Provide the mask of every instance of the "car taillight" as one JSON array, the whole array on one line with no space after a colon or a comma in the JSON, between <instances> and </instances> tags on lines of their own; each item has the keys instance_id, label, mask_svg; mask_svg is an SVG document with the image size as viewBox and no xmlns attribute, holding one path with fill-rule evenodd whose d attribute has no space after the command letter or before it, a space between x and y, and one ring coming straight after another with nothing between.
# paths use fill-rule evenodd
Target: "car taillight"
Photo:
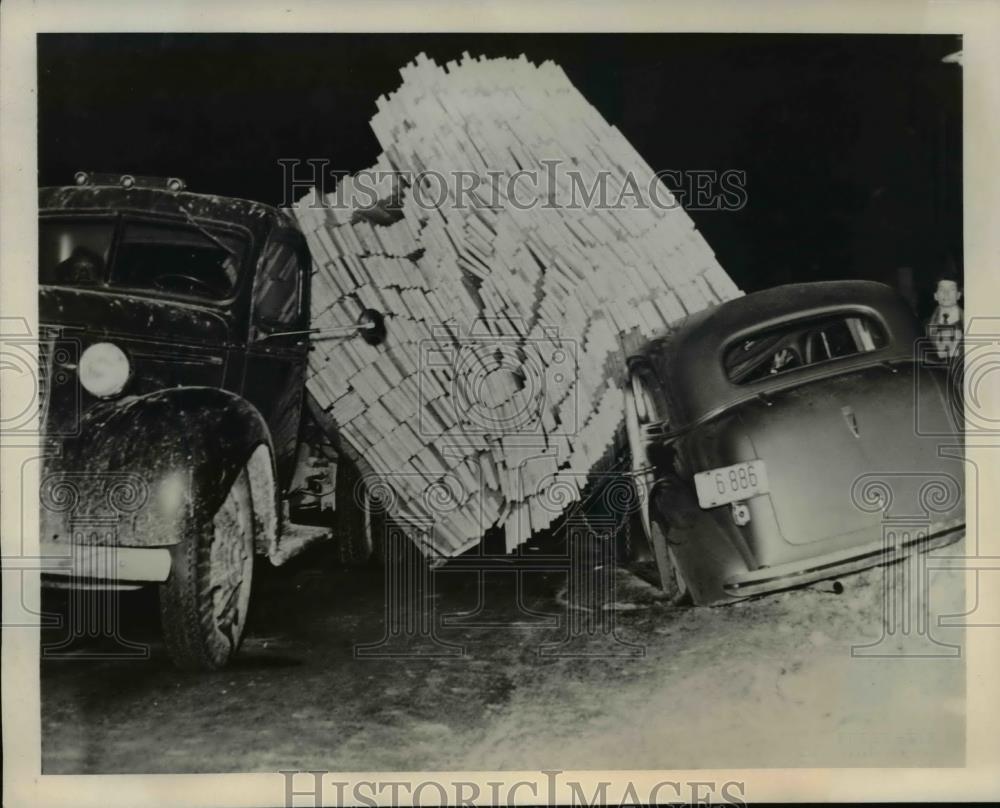
<instances>
[{"instance_id":1,"label":"car taillight","mask_svg":"<svg viewBox=\"0 0 1000 808\"><path fill-rule=\"evenodd\" d=\"M130 363L125 353L113 343L103 342L91 345L83 352L79 362L79 376L82 386L95 397L108 398L119 394L124 388L130 376Z\"/></svg>"}]
</instances>

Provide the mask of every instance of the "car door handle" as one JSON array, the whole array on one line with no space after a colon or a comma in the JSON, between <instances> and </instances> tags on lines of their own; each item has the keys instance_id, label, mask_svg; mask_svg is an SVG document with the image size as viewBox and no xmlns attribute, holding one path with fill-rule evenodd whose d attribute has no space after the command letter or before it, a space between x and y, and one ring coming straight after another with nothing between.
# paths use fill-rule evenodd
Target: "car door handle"
<instances>
[{"instance_id":1,"label":"car door handle","mask_svg":"<svg viewBox=\"0 0 1000 808\"><path fill-rule=\"evenodd\" d=\"M855 438L860 438L860 434L857 419L852 407L845 405L840 409L849 429Z\"/></svg>"}]
</instances>

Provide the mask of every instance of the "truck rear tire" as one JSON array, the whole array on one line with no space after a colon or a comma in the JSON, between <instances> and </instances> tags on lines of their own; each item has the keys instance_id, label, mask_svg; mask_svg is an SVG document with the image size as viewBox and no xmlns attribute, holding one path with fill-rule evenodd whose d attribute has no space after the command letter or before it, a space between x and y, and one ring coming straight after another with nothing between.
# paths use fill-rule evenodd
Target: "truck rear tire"
<instances>
[{"instance_id":1,"label":"truck rear tire","mask_svg":"<svg viewBox=\"0 0 1000 808\"><path fill-rule=\"evenodd\" d=\"M387 500L392 501L395 495L377 476L369 477L370 487L355 466L343 460L337 471L337 483L335 525L342 563L355 566L384 567L386 563L423 563L423 557L416 545L406 537L387 509ZM397 542L390 553L387 542Z\"/></svg>"},{"instance_id":2,"label":"truck rear tire","mask_svg":"<svg viewBox=\"0 0 1000 808\"><path fill-rule=\"evenodd\" d=\"M351 566L363 566L369 564L375 557L377 553L375 530L372 518L372 510L360 474L352 463L342 457L338 465L336 479L336 509L334 515L334 529L338 544L341 563Z\"/></svg>"},{"instance_id":3,"label":"truck rear tire","mask_svg":"<svg viewBox=\"0 0 1000 808\"><path fill-rule=\"evenodd\" d=\"M171 549L172 563L170 578L160 586L159 598L162 628L169 655L176 666L186 670L216 670L224 667L238 651L245 628L251 588L254 552L254 519L248 470L245 466L236 477L221 505L209 519L190 518L182 541Z\"/></svg>"}]
</instances>

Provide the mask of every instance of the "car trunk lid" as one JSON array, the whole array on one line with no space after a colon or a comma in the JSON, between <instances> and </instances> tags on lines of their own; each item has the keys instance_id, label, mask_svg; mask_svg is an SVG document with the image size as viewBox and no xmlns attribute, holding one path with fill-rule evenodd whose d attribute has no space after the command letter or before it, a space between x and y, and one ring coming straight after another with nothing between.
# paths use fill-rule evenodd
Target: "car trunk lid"
<instances>
[{"instance_id":1,"label":"car trunk lid","mask_svg":"<svg viewBox=\"0 0 1000 808\"><path fill-rule=\"evenodd\" d=\"M945 412L940 394L929 384L921 399L914 399L914 374L921 371L908 363L892 366L878 365L778 392L742 407L741 416L759 458L766 463L772 506L783 537L789 544L800 545L856 534L859 543L871 541L883 518L883 507L866 496L866 486L880 478L891 491L890 513L917 516L927 512L921 501L921 492L930 481L948 476L961 482L960 461L938 456L939 438L915 434L914 405L930 411Z\"/></svg>"}]
</instances>

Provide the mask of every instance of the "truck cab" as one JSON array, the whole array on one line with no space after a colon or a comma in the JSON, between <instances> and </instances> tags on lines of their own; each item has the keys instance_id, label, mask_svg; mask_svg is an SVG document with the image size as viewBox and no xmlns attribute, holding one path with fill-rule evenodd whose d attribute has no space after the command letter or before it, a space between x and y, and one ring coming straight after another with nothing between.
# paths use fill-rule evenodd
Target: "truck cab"
<instances>
[{"instance_id":1,"label":"truck cab","mask_svg":"<svg viewBox=\"0 0 1000 808\"><path fill-rule=\"evenodd\" d=\"M237 650L245 626L255 553L280 561L323 529L291 526L283 506L303 455L300 449L310 333L310 255L296 221L278 209L252 201L186 192L182 180L78 173L74 185L39 190L39 289L41 420L46 446L41 479L41 552L71 559L62 572L73 584L124 587L153 583L159 586L162 624L168 652L180 667L208 669L223 667Z\"/></svg>"}]
</instances>

